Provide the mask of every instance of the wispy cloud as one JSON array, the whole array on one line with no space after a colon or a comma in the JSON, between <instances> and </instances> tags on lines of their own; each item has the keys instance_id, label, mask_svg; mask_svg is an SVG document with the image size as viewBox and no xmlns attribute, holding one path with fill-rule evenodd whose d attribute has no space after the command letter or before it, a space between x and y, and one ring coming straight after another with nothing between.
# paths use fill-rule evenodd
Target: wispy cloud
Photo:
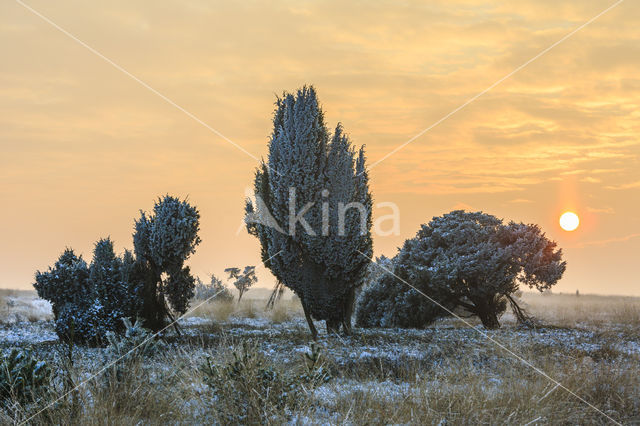
<instances>
[{"instance_id":1,"label":"wispy cloud","mask_svg":"<svg viewBox=\"0 0 640 426\"><path fill-rule=\"evenodd\" d=\"M633 182L617 185L610 185L606 187L607 189L616 190L624 190L629 189L640 188L640 181L635 181L637 182Z\"/></svg>"},{"instance_id":2,"label":"wispy cloud","mask_svg":"<svg viewBox=\"0 0 640 426\"><path fill-rule=\"evenodd\" d=\"M586 210L591 213L602 214L614 214L615 210L611 207L597 208L591 207L587 207Z\"/></svg>"},{"instance_id":3,"label":"wispy cloud","mask_svg":"<svg viewBox=\"0 0 640 426\"><path fill-rule=\"evenodd\" d=\"M616 243L625 242L640 237L640 233L634 233L625 236L606 239L586 242L577 244L572 247L577 248L581 248L599 246L607 246Z\"/></svg>"}]
</instances>

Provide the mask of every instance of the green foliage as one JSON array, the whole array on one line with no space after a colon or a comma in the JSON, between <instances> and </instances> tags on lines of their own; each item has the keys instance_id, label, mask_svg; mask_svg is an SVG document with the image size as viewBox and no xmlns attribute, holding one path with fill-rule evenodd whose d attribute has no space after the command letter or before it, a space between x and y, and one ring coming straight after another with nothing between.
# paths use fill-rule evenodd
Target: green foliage
<instances>
[{"instance_id":1,"label":"green foliage","mask_svg":"<svg viewBox=\"0 0 640 426\"><path fill-rule=\"evenodd\" d=\"M104 385L113 387L128 382L129 375L136 371L141 359L152 356L158 353L165 346L159 341L148 330L143 327L141 321L137 320L134 324L127 318L123 320L125 330L123 334L119 335L112 332L107 334L108 345L105 354L105 363L113 363L105 372L103 379Z\"/></svg>"},{"instance_id":2,"label":"green foliage","mask_svg":"<svg viewBox=\"0 0 640 426\"><path fill-rule=\"evenodd\" d=\"M49 388L51 380L51 370L47 363L36 359L30 351L13 349L8 355L4 356L0 362L0 400L4 402L8 400L22 403L35 401Z\"/></svg>"}]
</instances>

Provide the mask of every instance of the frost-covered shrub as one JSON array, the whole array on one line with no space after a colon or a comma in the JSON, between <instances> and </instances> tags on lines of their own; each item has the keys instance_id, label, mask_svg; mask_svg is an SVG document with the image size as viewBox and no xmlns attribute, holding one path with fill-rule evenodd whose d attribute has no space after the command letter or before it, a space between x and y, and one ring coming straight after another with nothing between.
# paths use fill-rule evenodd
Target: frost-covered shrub
<instances>
[{"instance_id":1,"label":"frost-covered shrub","mask_svg":"<svg viewBox=\"0 0 640 426\"><path fill-rule=\"evenodd\" d=\"M417 291L408 287L390 273L394 271L393 261L386 258L378 261L372 266L378 269L378 273L372 274L374 279L362 291L357 302L356 315L356 325L360 327L380 327L391 328L395 327L408 328L422 328L428 326L440 317L447 315L446 311L429 302L424 296Z\"/></svg>"},{"instance_id":2,"label":"frost-covered shrub","mask_svg":"<svg viewBox=\"0 0 640 426\"><path fill-rule=\"evenodd\" d=\"M206 284L201 281L200 278L196 278L196 285L194 291L194 299L201 301L209 300L211 301L230 302L234 300L234 296L219 278L212 274L210 283Z\"/></svg>"},{"instance_id":3,"label":"frost-covered shrub","mask_svg":"<svg viewBox=\"0 0 640 426\"><path fill-rule=\"evenodd\" d=\"M97 299L88 299L83 305L67 304L60 309L58 316L55 321L55 329L60 339L67 341L72 340L78 342L83 342L95 345L99 345L104 343L108 332L115 330L117 328L116 323L121 320L120 316L113 316L109 314Z\"/></svg>"},{"instance_id":4,"label":"frost-covered shrub","mask_svg":"<svg viewBox=\"0 0 640 426\"><path fill-rule=\"evenodd\" d=\"M141 321L137 320L133 323L127 318L123 320L125 332L121 334L110 332L107 336L108 344L106 352L112 357L116 359L132 356L139 354L145 356L150 356L156 354L163 346L161 342L155 339L152 333L143 327Z\"/></svg>"},{"instance_id":5,"label":"frost-covered shrub","mask_svg":"<svg viewBox=\"0 0 640 426\"><path fill-rule=\"evenodd\" d=\"M34 286L40 297L50 301L54 315L56 332L61 339L68 339L95 344L104 344L108 332L124 332L123 318L135 317L141 304L139 283L133 279L134 260L128 250L121 258L115 255L112 241L108 238L98 241L95 245L92 262L89 266L69 249L65 250L56 264L45 273L37 272Z\"/></svg>"},{"instance_id":6,"label":"frost-covered shrub","mask_svg":"<svg viewBox=\"0 0 640 426\"><path fill-rule=\"evenodd\" d=\"M141 303L140 296L140 284L134 279L133 274L135 260L131 252L126 250L123 256L119 257L115 254L112 241L107 238L98 241L95 246L93 258L90 267L90 277L95 289L97 302L107 318L131 318L137 315L138 308ZM114 323L114 331L124 331L124 323L120 319Z\"/></svg>"},{"instance_id":7,"label":"frost-covered shrub","mask_svg":"<svg viewBox=\"0 0 640 426\"><path fill-rule=\"evenodd\" d=\"M147 327L156 331L162 328L167 317L171 317L171 312L164 299L168 300L174 312L182 314L187 310L195 285L195 280L191 275L188 267L184 267L184 263L189 256L195 252L196 247L201 241L198 235L200 216L198 210L187 202L168 195L156 201L152 215L141 211L141 216L135 223L134 244L138 276L143 283L141 317Z\"/></svg>"},{"instance_id":8,"label":"frost-covered shrub","mask_svg":"<svg viewBox=\"0 0 640 426\"><path fill-rule=\"evenodd\" d=\"M195 249L200 240L197 234L199 227L199 212L185 201L167 195L156 203L153 215L142 213L135 225L134 243L136 256L127 250L120 258L115 254L112 241L108 238L102 239L96 243L90 267L70 249L66 249L54 266L45 272L37 272L34 286L40 297L51 302L58 335L62 338L103 345L109 332L124 333L124 319L142 317L145 321L145 325L156 330L161 328L167 316L171 316L166 299L175 313L182 314L187 310L189 301L193 296L195 281L184 261Z\"/></svg>"},{"instance_id":9,"label":"frost-covered shrub","mask_svg":"<svg viewBox=\"0 0 640 426\"><path fill-rule=\"evenodd\" d=\"M90 269L82 258L75 255L72 249L66 249L52 268L45 272L37 271L34 286L39 296L51 303L54 316L56 331L60 339L67 339L72 336L76 339L84 341L95 341L105 336L103 320L104 315L102 305L98 302L96 289L90 275Z\"/></svg>"},{"instance_id":10,"label":"frost-covered shrub","mask_svg":"<svg viewBox=\"0 0 640 426\"><path fill-rule=\"evenodd\" d=\"M81 256L76 256L72 249L67 248L61 255L56 263L45 272L36 271L34 287L40 298L47 300L51 303L54 318L58 318L60 310L67 304L78 306L93 298L94 294L94 289L90 279L89 269L86 263Z\"/></svg>"},{"instance_id":11,"label":"frost-covered shrub","mask_svg":"<svg viewBox=\"0 0 640 426\"><path fill-rule=\"evenodd\" d=\"M2 357L0 364L0 401L4 402L8 400L22 403L34 401L48 389L51 381L51 369L45 361L41 361L35 358L30 351L13 349L8 355Z\"/></svg>"},{"instance_id":12,"label":"frost-covered shrub","mask_svg":"<svg viewBox=\"0 0 640 426\"><path fill-rule=\"evenodd\" d=\"M287 93L277 99L267 161L256 171L254 183L255 200L247 200L245 220L248 232L260 240L262 261L277 279L299 296L310 328L315 338L316 330L311 319L324 320L329 331L338 331L341 327L348 333L351 329L351 317L356 288L361 285L372 250L371 230L371 201L363 147L356 149L339 123L332 136L326 124L315 88L305 86L294 94Z\"/></svg>"},{"instance_id":13,"label":"frost-covered shrub","mask_svg":"<svg viewBox=\"0 0 640 426\"><path fill-rule=\"evenodd\" d=\"M393 262L393 275L383 276L379 283L363 293L361 301L362 314L358 321L363 325L423 327L430 318L447 314L434 301L448 310L461 309L478 316L486 328L499 328L498 318L510 304L519 320L527 319L513 296L521 284L542 291L554 286L566 270L566 262L562 262L562 252L553 241L549 240L537 225L511 222L505 225L499 218L481 212L469 213L459 210L434 218L428 225L422 225L415 238L407 240Z\"/></svg>"}]
</instances>

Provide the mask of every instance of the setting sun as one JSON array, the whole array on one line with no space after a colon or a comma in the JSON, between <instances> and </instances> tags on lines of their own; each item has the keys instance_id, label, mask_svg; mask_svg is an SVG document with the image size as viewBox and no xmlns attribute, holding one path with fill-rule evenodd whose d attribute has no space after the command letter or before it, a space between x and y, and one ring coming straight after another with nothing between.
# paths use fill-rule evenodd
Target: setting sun
<instances>
[{"instance_id":1,"label":"setting sun","mask_svg":"<svg viewBox=\"0 0 640 426\"><path fill-rule=\"evenodd\" d=\"M573 231L579 227L580 221L578 215L572 212L566 212L562 214L559 220L560 226L566 231Z\"/></svg>"}]
</instances>

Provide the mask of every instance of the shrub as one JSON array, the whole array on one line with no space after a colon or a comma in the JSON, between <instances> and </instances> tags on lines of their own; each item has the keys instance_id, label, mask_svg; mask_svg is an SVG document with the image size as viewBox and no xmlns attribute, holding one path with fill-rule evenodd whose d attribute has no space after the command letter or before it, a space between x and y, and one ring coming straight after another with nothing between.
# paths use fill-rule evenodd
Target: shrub
<instances>
[{"instance_id":1,"label":"shrub","mask_svg":"<svg viewBox=\"0 0 640 426\"><path fill-rule=\"evenodd\" d=\"M8 355L4 356L0 362L0 399L3 403L8 400L23 403L36 401L49 387L51 380L51 370L47 363L36 359L30 351L13 349Z\"/></svg>"},{"instance_id":2,"label":"shrub","mask_svg":"<svg viewBox=\"0 0 640 426\"><path fill-rule=\"evenodd\" d=\"M435 318L455 309L461 309L478 316L486 328L499 328L498 318L510 304L519 320L524 322L528 319L514 297L521 284L543 291L552 287L563 275L567 263L562 261L562 252L553 241L548 240L538 226L511 222L506 225L498 218L481 212L469 213L458 210L434 219L427 225L422 225L415 238L407 240L393 262L393 273L382 277L377 284L361 296L362 315L359 319L362 325L423 327Z\"/></svg>"},{"instance_id":3,"label":"shrub","mask_svg":"<svg viewBox=\"0 0 640 426\"><path fill-rule=\"evenodd\" d=\"M123 318L136 316L140 303L140 285L133 279L134 259L128 250L121 258L115 255L112 241L107 238L96 241L92 263L88 266L81 256L77 257L70 248L64 251L55 265L46 272L37 272L34 286L40 297L51 302L55 321L55 329L60 338L66 340L71 339L92 344L105 344L107 333L124 331Z\"/></svg>"},{"instance_id":4,"label":"shrub","mask_svg":"<svg viewBox=\"0 0 640 426\"><path fill-rule=\"evenodd\" d=\"M257 347L255 343L244 341L242 347L232 353L233 359L226 363L214 364L211 357L207 357L201 366L204 382L215 393L217 403L216 412L222 424L259 424L272 423L283 413L290 413L301 406L309 390L329 381L331 376L324 367L318 346L312 345L311 353L305 354L302 370L295 373L285 373L278 369Z\"/></svg>"},{"instance_id":5,"label":"shrub","mask_svg":"<svg viewBox=\"0 0 640 426\"><path fill-rule=\"evenodd\" d=\"M67 248L60 256L53 268L49 267L48 271L44 272L36 271L34 287L40 297L49 301L52 305L52 310L56 321L60 311L64 306L68 304L80 306L92 298L94 294L94 290L90 280L89 270L86 263L81 256L76 256L72 249Z\"/></svg>"},{"instance_id":6,"label":"shrub","mask_svg":"<svg viewBox=\"0 0 640 426\"><path fill-rule=\"evenodd\" d=\"M196 278L196 283L194 291L194 300L206 301L232 302L234 298L233 294L229 290L223 283L222 281L212 274L210 283L206 284L201 281L200 278Z\"/></svg>"},{"instance_id":7,"label":"shrub","mask_svg":"<svg viewBox=\"0 0 640 426\"><path fill-rule=\"evenodd\" d=\"M429 325L439 318L447 315L446 311L433 304L417 291L408 287L389 273L385 271L382 275L377 275L374 281L364 288L358 300L356 310L356 325L360 327L377 327L392 328L396 327L407 328L423 328ZM388 264L384 267L393 272L393 266Z\"/></svg>"},{"instance_id":8,"label":"shrub","mask_svg":"<svg viewBox=\"0 0 640 426\"><path fill-rule=\"evenodd\" d=\"M195 286L195 279L184 262L199 243L199 214L196 208L174 197L166 196L155 204L153 216L141 212L141 217L135 224L134 242L136 257L128 250L119 258L114 252L112 241L108 238L101 239L95 245L93 259L90 266L70 249L66 249L52 268L45 272L37 271L34 286L40 297L51 302L58 336L62 339L72 339L92 344L105 344L108 332L122 333L125 329L123 319L142 317L146 326L157 331L162 327L167 317L173 318L167 300L174 313L182 314L186 311Z\"/></svg>"}]
</instances>

